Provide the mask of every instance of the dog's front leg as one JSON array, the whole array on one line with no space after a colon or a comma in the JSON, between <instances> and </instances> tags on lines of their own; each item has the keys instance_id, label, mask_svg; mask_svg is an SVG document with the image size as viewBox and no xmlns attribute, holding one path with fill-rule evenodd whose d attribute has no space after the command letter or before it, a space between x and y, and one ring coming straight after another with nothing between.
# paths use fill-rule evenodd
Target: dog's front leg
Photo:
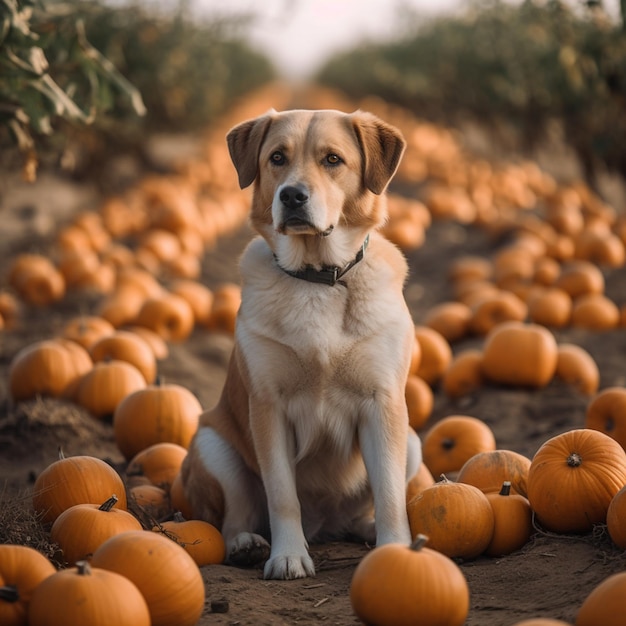
<instances>
[{"instance_id":1,"label":"dog's front leg","mask_svg":"<svg viewBox=\"0 0 626 626\"><path fill-rule=\"evenodd\" d=\"M268 402L251 401L251 421L255 447L267 498L271 535L271 550L270 557L264 566L264 579L293 579L316 575L313 562L308 553L307 545L302 526L300 505L296 488L295 463L296 448L295 435L281 411Z\"/></svg>"},{"instance_id":2,"label":"dog's front leg","mask_svg":"<svg viewBox=\"0 0 626 626\"><path fill-rule=\"evenodd\" d=\"M408 421L404 397L399 397L384 403L374 398L366 407L359 424L359 441L374 499L376 534L377 545L394 542L410 544L411 538L406 508L407 441L408 437Z\"/></svg>"}]
</instances>

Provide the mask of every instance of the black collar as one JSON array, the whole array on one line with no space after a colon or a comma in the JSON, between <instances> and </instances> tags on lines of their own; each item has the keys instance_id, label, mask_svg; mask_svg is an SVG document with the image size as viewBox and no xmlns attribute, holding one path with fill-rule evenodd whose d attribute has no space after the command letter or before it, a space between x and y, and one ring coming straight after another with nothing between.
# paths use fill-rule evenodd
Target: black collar
<instances>
[{"instance_id":1,"label":"black collar","mask_svg":"<svg viewBox=\"0 0 626 626\"><path fill-rule=\"evenodd\" d=\"M293 271L282 268L279 263L278 267L286 273L293 277L315 283L320 283L332 286L336 284L342 276L346 274L352 267L362 260L369 241L369 235L368 235L353 260L348 263L342 268L335 266L323 266L319 271L312 266L308 265L302 270Z\"/></svg>"}]
</instances>

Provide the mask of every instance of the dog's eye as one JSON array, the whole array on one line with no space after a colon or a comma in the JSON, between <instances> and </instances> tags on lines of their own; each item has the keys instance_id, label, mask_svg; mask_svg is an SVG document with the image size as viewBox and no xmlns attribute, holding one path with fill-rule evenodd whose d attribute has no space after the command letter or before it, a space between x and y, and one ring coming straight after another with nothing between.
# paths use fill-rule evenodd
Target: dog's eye
<instances>
[{"instance_id":1,"label":"dog's eye","mask_svg":"<svg viewBox=\"0 0 626 626\"><path fill-rule=\"evenodd\" d=\"M343 160L336 154L330 153L332 154L328 154L325 158L325 163L332 166L340 164Z\"/></svg>"},{"instance_id":2,"label":"dog's eye","mask_svg":"<svg viewBox=\"0 0 626 626\"><path fill-rule=\"evenodd\" d=\"M274 165L278 165L279 166L284 164L286 160L284 154L280 151L276 151L274 152L273 152L270 158L270 162Z\"/></svg>"}]
</instances>

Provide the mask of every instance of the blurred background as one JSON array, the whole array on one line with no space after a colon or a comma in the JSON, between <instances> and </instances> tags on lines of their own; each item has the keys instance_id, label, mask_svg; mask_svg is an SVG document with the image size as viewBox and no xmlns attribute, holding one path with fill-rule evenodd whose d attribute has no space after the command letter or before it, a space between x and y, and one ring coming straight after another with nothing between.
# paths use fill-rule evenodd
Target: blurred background
<instances>
[{"instance_id":1,"label":"blurred background","mask_svg":"<svg viewBox=\"0 0 626 626\"><path fill-rule=\"evenodd\" d=\"M157 135L197 136L246 94L275 82L319 84L337 90L356 101L372 95L405 108L421 118L461 129L479 131L493 149L513 150L531 154L547 142L560 141L574 154L586 179L593 187L600 173L626 174L626 57L625 0L440 0L433 2L426 0L267 0L262 3L245 0L172 0L168 2L111 0L0 0L0 167L21 169L25 178L34 178L37 168L56 167L75 177L98 177L107 158L129 155L140 168L160 167L148 148Z\"/></svg>"}]
</instances>

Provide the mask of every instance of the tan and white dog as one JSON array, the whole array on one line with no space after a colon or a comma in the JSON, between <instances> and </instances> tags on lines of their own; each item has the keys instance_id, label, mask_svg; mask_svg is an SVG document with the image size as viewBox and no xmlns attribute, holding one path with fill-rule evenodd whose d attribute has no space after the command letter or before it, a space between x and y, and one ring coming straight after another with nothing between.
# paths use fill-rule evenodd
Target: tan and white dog
<instances>
[{"instance_id":1,"label":"tan and white dog","mask_svg":"<svg viewBox=\"0 0 626 626\"><path fill-rule=\"evenodd\" d=\"M260 235L249 244L241 259L242 301L237 320L234 346L223 392L216 407L204 413L182 469L185 491L196 516L219 526L226 542L228 562L238 565L265 562L264 578L288 579L315 575L307 541L354 538L378 543L411 542L405 504L406 480L417 472L422 457L419 439L409 428L404 392L414 338L414 325L402 294L408 267L401 252L376 231L386 218L385 190L398 165L406 144L398 130L371 114L297 110L278 113L274 111L234 127L226 137L242 189L254 183L251 222Z\"/></svg>"}]
</instances>

